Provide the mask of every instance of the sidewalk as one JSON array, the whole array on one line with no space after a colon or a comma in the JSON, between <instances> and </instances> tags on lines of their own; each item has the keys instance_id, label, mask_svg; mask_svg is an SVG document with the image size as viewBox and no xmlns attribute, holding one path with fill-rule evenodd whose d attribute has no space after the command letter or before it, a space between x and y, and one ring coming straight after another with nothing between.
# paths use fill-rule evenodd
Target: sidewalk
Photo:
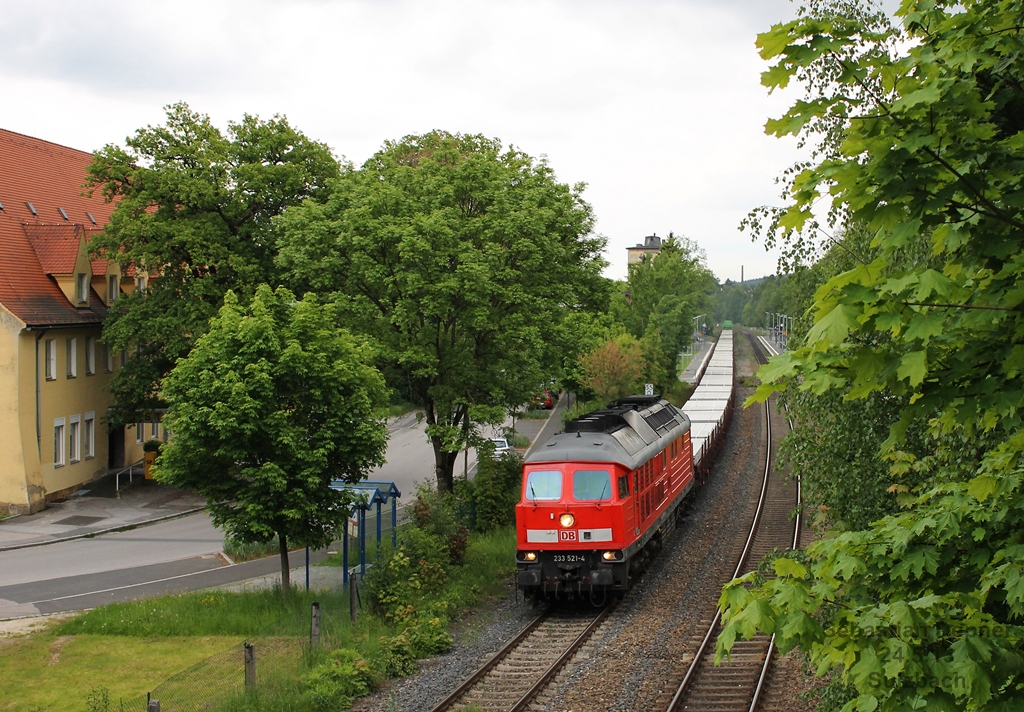
<instances>
[{"instance_id":1,"label":"sidewalk","mask_svg":"<svg viewBox=\"0 0 1024 712\"><path fill-rule=\"evenodd\" d=\"M119 499L115 490L114 476L108 476L88 484L66 500L49 504L47 509L32 515L22 515L0 521L0 551L56 542L69 538L91 535L117 528L134 526L195 511L205 506L205 499L193 493L145 479L140 475L126 488L123 477Z\"/></svg>"},{"instance_id":2,"label":"sidewalk","mask_svg":"<svg viewBox=\"0 0 1024 712\"><path fill-rule=\"evenodd\" d=\"M21 515L0 521L0 552L40 545L107 532L113 529L137 526L198 511L205 505L205 498L187 491L139 477L126 487L123 476L121 490L118 498L113 476L107 476L89 484L64 501L51 503L47 509L32 515ZM547 422L561 424L560 412L564 407L565 393L553 410L549 420L517 419L517 432L535 441ZM416 413L392 420L388 425L392 435L403 429L417 428ZM409 490L403 490L403 499L409 502L416 491L404 482ZM471 462L471 468L475 473L476 463ZM545 439L550 436L552 432L545 432Z\"/></svg>"},{"instance_id":3,"label":"sidewalk","mask_svg":"<svg viewBox=\"0 0 1024 712\"><path fill-rule=\"evenodd\" d=\"M708 352L712 348L714 341L710 338L708 338L699 343L699 349L687 367L679 376L680 380L691 384L695 382L697 378L697 373L705 358Z\"/></svg>"}]
</instances>

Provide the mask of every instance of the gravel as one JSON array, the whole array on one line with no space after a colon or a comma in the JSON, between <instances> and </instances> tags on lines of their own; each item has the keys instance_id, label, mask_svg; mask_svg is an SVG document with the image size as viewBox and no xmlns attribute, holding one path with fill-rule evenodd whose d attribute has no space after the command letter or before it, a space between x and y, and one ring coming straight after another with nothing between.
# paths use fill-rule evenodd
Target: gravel
<instances>
[{"instance_id":1,"label":"gravel","mask_svg":"<svg viewBox=\"0 0 1024 712\"><path fill-rule=\"evenodd\" d=\"M652 568L625 598L609 619L529 709L547 712L597 712L665 709L713 616L720 588L730 577L752 519L763 470L764 442L763 410L755 407L743 409L739 406L753 389L737 387L737 406L726 443L708 483L691 502L688 514L680 523ZM517 633L538 613L521 599L516 600L511 589L507 597L493 600L460 620L454 632L456 643L449 653L420 663L419 673L387 684L381 690L357 702L353 709L360 712L383 711L422 712L431 708ZM793 653L779 662L770 687L771 698L790 705L782 709L801 709L803 705L794 701L797 693L809 686ZM737 379L752 375L756 370L749 344L742 338L736 338Z\"/></svg>"}]
</instances>

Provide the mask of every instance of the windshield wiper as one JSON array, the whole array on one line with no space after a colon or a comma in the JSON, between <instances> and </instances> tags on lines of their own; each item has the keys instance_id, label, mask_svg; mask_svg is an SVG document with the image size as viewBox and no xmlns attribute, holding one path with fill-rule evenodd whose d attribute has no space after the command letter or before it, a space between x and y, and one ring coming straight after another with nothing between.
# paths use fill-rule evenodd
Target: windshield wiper
<instances>
[{"instance_id":1,"label":"windshield wiper","mask_svg":"<svg viewBox=\"0 0 1024 712\"><path fill-rule=\"evenodd\" d=\"M601 510L601 503L607 490L608 490L609 482L607 479L605 482L597 503L597 508Z\"/></svg>"},{"instance_id":2,"label":"windshield wiper","mask_svg":"<svg viewBox=\"0 0 1024 712\"><path fill-rule=\"evenodd\" d=\"M537 507L537 497L532 482L530 482L529 485L532 500L535 508Z\"/></svg>"}]
</instances>

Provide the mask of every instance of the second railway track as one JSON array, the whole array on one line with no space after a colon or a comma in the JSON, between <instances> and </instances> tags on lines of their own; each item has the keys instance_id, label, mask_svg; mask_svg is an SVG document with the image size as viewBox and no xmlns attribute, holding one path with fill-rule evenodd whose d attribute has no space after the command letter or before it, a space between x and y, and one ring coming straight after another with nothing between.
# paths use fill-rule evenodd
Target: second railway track
<instances>
[{"instance_id":1,"label":"second railway track","mask_svg":"<svg viewBox=\"0 0 1024 712\"><path fill-rule=\"evenodd\" d=\"M463 709L471 704L487 712L518 712L525 709L537 694L541 691L608 616L615 606L611 604L602 609L587 612L574 609L549 608L542 613L522 632L446 698L433 708L432 712Z\"/></svg>"},{"instance_id":2,"label":"second railway track","mask_svg":"<svg viewBox=\"0 0 1024 712\"><path fill-rule=\"evenodd\" d=\"M696 711L733 712L752 712L757 709L769 672L775 637L757 636L749 640L737 641L732 648L731 659L718 666L714 665L715 642L722 628L718 612L707 625L707 632L699 642L698 648L666 712ZM799 546L800 521L792 522L789 515L799 504L799 487L772 473L772 444L771 405L765 403L766 439L765 471L760 500L747 540L733 575L734 578L755 569L763 557L774 550L785 550ZM758 363L768 362L764 350L748 333Z\"/></svg>"}]
</instances>

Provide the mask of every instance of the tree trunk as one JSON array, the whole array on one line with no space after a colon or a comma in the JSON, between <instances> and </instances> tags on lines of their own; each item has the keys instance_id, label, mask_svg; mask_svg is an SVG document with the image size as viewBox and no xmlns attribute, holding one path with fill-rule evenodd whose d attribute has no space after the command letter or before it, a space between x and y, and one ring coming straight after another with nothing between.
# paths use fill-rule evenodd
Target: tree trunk
<instances>
[{"instance_id":1,"label":"tree trunk","mask_svg":"<svg viewBox=\"0 0 1024 712\"><path fill-rule=\"evenodd\" d=\"M437 481L438 491L442 493L446 492L450 493L453 492L454 469L459 452L450 452L442 450L443 443L441 438L431 438L431 442L434 450L435 458L435 473Z\"/></svg>"},{"instance_id":2,"label":"tree trunk","mask_svg":"<svg viewBox=\"0 0 1024 712\"><path fill-rule=\"evenodd\" d=\"M290 571L287 540L286 536L283 532L279 532L279 548L281 564L282 582L282 593L286 598L290 590Z\"/></svg>"}]
</instances>

